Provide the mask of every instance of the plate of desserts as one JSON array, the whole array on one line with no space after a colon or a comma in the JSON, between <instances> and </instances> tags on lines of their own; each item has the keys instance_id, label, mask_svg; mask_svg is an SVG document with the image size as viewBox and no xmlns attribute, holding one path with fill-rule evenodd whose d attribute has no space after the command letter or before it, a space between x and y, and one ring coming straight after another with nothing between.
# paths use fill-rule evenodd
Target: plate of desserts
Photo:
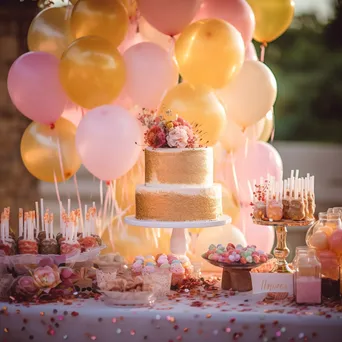
<instances>
[{"instance_id":1,"label":"plate of desserts","mask_svg":"<svg viewBox=\"0 0 342 342\"><path fill-rule=\"evenodd\" d=\"M307 226L314 222L315 205L314 182L314 177L309 174L305 177L299 178L299 172L297 169L295 175L292 169L290 178L278 181L273 177L269 177L266 179L260 178L259 185L254 180L253 204L252 202L253 210L252 216L254 223L262 225L279 226L283 225L292 226Z\"/></svg>"}]
</instances>

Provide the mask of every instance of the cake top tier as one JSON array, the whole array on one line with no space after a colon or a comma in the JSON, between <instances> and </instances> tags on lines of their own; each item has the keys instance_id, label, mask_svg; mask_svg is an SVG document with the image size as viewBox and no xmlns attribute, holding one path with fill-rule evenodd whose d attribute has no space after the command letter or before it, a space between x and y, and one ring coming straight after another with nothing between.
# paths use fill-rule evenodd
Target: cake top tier
<instances>
[{"instance_id":1,"label":"cake top tier","mask_svg":"<svg viewBox=\"0 0 342 342\"><path fill-rule=\"evenodd\" d=\"M145 149L145 184L148 186L155 186L166 187L175 185L191 187L196 186L211 186L213 183L213 152L212 148L164 148L154 149L149 147Z\"/></svg>"},{"instance_id":2,"label":"cake top tier","mask_svg":"<svg viewBox=\"0 0 342 342\"><path fill-rule=\"evenodd\" d=\"M202 147L201 129L195 124L191 124L185 120L179 117L173 118L167 113L163 116L159 116L152 112L144 112L139 115L139 120L147 129L145 133L145 144L150 147L157 149L161 148L164 149L168 148L177 149L190 149Z\"/></svg>"}]
</instances>

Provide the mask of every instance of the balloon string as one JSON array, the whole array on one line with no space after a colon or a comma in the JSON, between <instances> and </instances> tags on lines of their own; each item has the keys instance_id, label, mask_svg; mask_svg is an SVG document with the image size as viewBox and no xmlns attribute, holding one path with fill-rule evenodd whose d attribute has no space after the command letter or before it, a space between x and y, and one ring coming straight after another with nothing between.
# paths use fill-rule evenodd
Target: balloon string
<instances>
[{"instance_id":1,"label":"balloon string","mask_svg":"<svg viewBox=\"0 0 342 342\"><path fill-rule=\"evenodd\" d=\"M77 197L80 213L81 230L83 231L84 227L83 215L81 199L80 196L78 183L76 174L76 172L74 176L73 176L75 187Z\"/></svg>"},{"instance_id":2,"label":"balloon string","mask_svg":"<svg viewBox=\"0 0 342 342\"><path fill-rule=\"evenodd\" d=\"M176 40L174 36L170 36L169 42L170 46L169 51L170 56L173 57L174 53L175 45Z\"/></svg>"},{"instance_id":3,"label":"balloon string","mask_svg":"<svg viewBox=\"0 0 342 342\"><path fill-rule=\"evenodd\" d=\"M59 204L60 203L61 203L60 195L58 187L57 177L55 171L54 172L54 181L56 193L57 199Z\"/></svg>"},{"instance_id":4,"label":"balloon string","mask_svg":"<svg viewBox=\"0 0 342 342\"><path fill-rule=\"evenodd\" d=\"M260 49L260 60L263 64L264 63L265 57L265 52L267 45L267 43L265 42L261 44Z\"/></svg>"},{"instance_id":5,"label":"balloon string","mask_svg":"<svg viewBox=\"0 0 342 342\"><path fill-rule=\"evenodd\" d=\"M275 135L275 116L273 111L273 127L271 135L270 144L273 145L273 143Z\"/></svg>"}]
</instances>

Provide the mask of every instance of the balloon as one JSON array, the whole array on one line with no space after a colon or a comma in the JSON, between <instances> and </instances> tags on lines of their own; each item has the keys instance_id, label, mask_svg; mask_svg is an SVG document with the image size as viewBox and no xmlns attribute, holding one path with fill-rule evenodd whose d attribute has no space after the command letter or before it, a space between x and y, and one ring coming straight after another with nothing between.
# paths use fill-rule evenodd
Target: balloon
<instances>
[{"instance_id":1,"label":"balloon","mask_svg":"<svg viewBox=\"0 0 342 342\"><path fill-rule=\"evenodd\" d=\"M245 56L245 61L248 60L258 61L258 59L255 47L253 43L251 42L249 42L246 47Z\"/></svg>"},{"instance_id":2,"label":"balloon","mask_svg":"<svg viewBox=\"0 0 342 342\"><path fill-rule=\"evenodd\" d=\"M157 0L159 1L151 0L138 0L138 8L142 16L154 27L159 31L169 36L175 36L184 30L184 29L193 19L200 6L201 0Z\"/></svg>"},{"instance_id":3,"label":"balloon","mask_svg":"<svg viewBox=\"0 0 342 342\"><path fill-rule=\"evenodd\" d=\"M25 166L32 175L40 180L47 182L54 182L54 174L55 172L57 183L68 179L76 173L80 167L81 161L76 149L75 142L76 127L69 121L61 117L54 125L49 126L34 122L31 123L26 129L21 140L20 150L22 159Z\"/></svg>"},{"instance_id":4,"label":"balloon","mask_svg":"<svg viewBox=\"0 0 342 342\"><path fill-rule=\"evenodd\" d=\"M228 243L239 244L246 246L247 244L246 240L244 236L238 228L231 224L227 224L227 225L219 227L214 227L207 229L203 229L196 242L195 254L189 253L188 255L193 263L201 263L201 271L208 272L219 272L218 268L203 260L204 259L200 256L208 250L208 247L211 243L216 244L220 244L227 245Z\"/></svg>"},{"instance_id":5,"label":"balloon","mask_svg":"<svg viewBox=\"0 0 342 342\"><path fill-rule=\"evenodd\" d=\"M169 51L172 46L172 38L169 36L160 32L157 30L152 26L141 16L139 19L139 32L146 40L154 43L162 47L166 50ZM178 37L177 35L175 38Z\"/></svg>"},{"instance_id":6,"label":"balloon","mask_svg":"<svg viewBox=\"0 0 342 342\"><path fill-rule=\"evenodd\" d=\"M245 61L240 72L232 82L224 88L217 91L218 96L220 97L225 104L227 109L227 116L235 121L239 125L244 128L248 127L264 117L267 112L271 109L275 101L277 92L277 85L276 80L272 72L264 63L257 61Z\"/></svg>"},{"instance_id":7,"label":"balloon","mask_svg":"<svg viewBox=\"0 0 342 342\"><path fill-rule=\"evenodd\" d=\"M294 8L295 4L293 0L247 0L253 11L255 16L256 24L253 38L260 43L267 43L273 41L281 35L287 30L291 23L294 15Z\"/></svg>"},{"instance_id":8,"label":"balloon","mask_svg":"<svg viewBox=\"0 0 342 342\"><path fill-rule=\"evenodd\" d=\"M63 90L58 77L58 72L59 60L53 55L43 52L30 52L21 56L14 62L9 71L7 83L10 97L13 103L20 112L31 120L44 124L52 124L61 116L67 101L67 97Z\"/></svg>"},{"instance_id":9,"label":"balloon","mask_svg":"<svg viewBox=\"0 0 342 342\"><path fill-rule=\"evenodd\" d=\"M254 14L251 8L245 0L204 0L204 1L200 9L195 18L196 22L198 20L211 18L220 19L224 20L233 25L240 33L243 39L246 47L252 39L255 27L255 19Z\"/></svg>"},{"instance_id":10,"label":"balloon","mask_svg":"<svg viewBox=\"0 0 342 342\"><path fill-rule=\"evenodd\" d=\"M69 101L66 106L63 112L62 117L73 123L77 128L83 116L86 114L87 110Z\"/></svg>"},{"instance_id":11,"label":"balloon","mask_svg":"<svg viewBox=\"0 0 342 342\"><path fill-rule=\"evenodd\" d=\"M139 255L145 256L150 255L155 256L160 253L170 254L170 240L171 234L170 229L158 229L139 227L126 225L125 223L119 224L119 219L114 219L113 224L105 229L101 237L107 248L101 252L104 254L116 252L123 256L128 263L132 263L135 257ZM157 237L157 232L159 232L159 237Z\"/></svg>"},{"instance_id":12,"label":"balloon","mask_svg":"<svg viewBox=\"0 0 342 342\"><path fill-rule=\"evenodd\" d=\"M171 232L165 229L159 229L160 238L155 239L157 231L150 228L135 227L124 224L120 226L117 218L113 223L113 227L108 227L102 238L104 242L109 248L103 252L109 252L114 251L119 253L131 263L136 255L155 255L160 252L165 253L169 253ZM120 210L126 211L125 215L135 215L135 191L136 185L144 183L144 156L141 152L138 162L123 176L116 180L116 199ZM108 231L110 228L111 232Z\"/></svg>"},{"instance_id":13,"label":"balloon","mask_svg":"<svg viewBox=\"0 0 342 342\"><path fill-rule=\"evenodd\" d=\"M242 147L246 143L247 139L253 141L258 140L263 131L265 123L265 119L264 118L259 121L255 124L246 128L245 132L243 132L241 127L236 124L231 118L227 118L225 128L220 139L221 144L228 153L233 152Z\"/></svg>"},{"instance_id":14,"label":"balloon","mask_svg":"<svg viewBox=\"0 0 342 342\"><path fill-rule=\"evenodd\" d=\"M194 86L187 83L181 83L169 90L162 101L159 110L159 114L163 115L166 111L170 110L172 113L172 118L175 118L176 114L191 123L197 124L200 131L201 131L202 145L211 146L217 142L221 134L225 124L226 118L225 111L223 106L216 96L213 90L203 85Z\"/></svg>"},{"instance_id":15,"label":"balloon","mask_svg":"<svg viewBox=\"0 0 342 342\"><path fill-rule=\"evenodd\" d=\"M125 92L132 100L136 104L142 107L153 109L157 107L168 89L178 84L178 72L177 67L172 57L161 47L153 43L143 42L131 47L125 52L123 56L127 70L127 81L125 87Z\"/></svg>"},{"instance_id":16,"label":"balloon","mask_svg":"<svg viewBox=\"0 0 342 342\"><path fill-rule=\"evenodd\" d=\"M87 36L99 36L111 42L117 48L124 39L128 29L129 21L127 10L120 0L81 0L83 1L78 1L73 10L70 22L71 32L76 39Z\"/></svg>"},{"instance_id":17,"label":"balloon","mask_svg":"<svg viewBox=\"0 0 342 342\"><path fill-rule=\"evenodd\" d=\"M194 23L187 27L178 38L175 45L175 54L179 67L180 73L185 80L193 84L204 84L216 88L221 88L230 82L233 77L240 69L243 63L245 51L244 44L240 34L232 25L222 20L214 19L205 19Z\"/></svg>"},{"instance_id":18,"label":"balloon","mask_svg":"<svg viewBox=\"0 0 342 342\"><path fill-rule=\"evenodd\" d=\"M76 137L76 145L84 166L95 176L102 180L113 180L123 175L132 168L137 161L141 151L142 139L142 130L137 119L125 109L118 106L110 105L105 105L89 111L81 121L78 127Z\"/></svg>"},{"instance_id":19,"label":"balloon","mask_svg":"<svg viewBox=\"0 0 342 342\"><path fill-rule=\"evenodd\" d=\"M234 153L233 158L233 165L238 183L238 193L240 201L245 204L249 204L252 200L252 193L253 191L252 186L254 179L258 180L263 176L266 180L267 174L275 177L277 182L281 180L283 167L280 155L274 147L264 142L256 141L258 142L248 142L246 146L244 146Z\"/></svg>"},{"instance_id":20,"label":"balloon","mask_svg":"<svg viewBox=\"0 0 342 342\"><path fill-rule=\"evenodd\" d=\"M31 23L28 33L28 46L30 51L43 51L54 55L58 58L60 58L63 52L72 41L69 30L70 20L68 15L69 7L60 7L58 8L48 8L38 13Z\"/></svg>"},{"instance_id":21,"label":"balloon","mask_svg":"<svg viewBox=\"0 0 342 342\"><path fill-rule=\"evenodd\" d=\"M251 206L241 208L240 221L237 225L242 231L245 235L248 244L256 246L258 250L261 250L267 253L271 253L274 245L275 235L275 231L273 227L267 226L263 226L254 224L250 216L251 212Z\"/></svg>"},{"instance_id":22,"label":"balloon","mask_svg":"<svg viewBox=\"0 0 342 342\"><path fill-rule=\"evenodd\" d=\"M102 105L112 103L119 95L124 85L126 78L126 71L123 59L115 47L101 37L90 37L79 38L72 43L63 55L60 65L60 77L62 85L69 96L71 100L82 107L90 109Z\"/></svg>"},{"instance_id":23,"label":"balloon","mask_svg":"<svg viewBox=\"0 0 342 342\"><path fill-rule=\"evenodd\" d=\"M226 215L230 216L232 220L232 223L235 224L238 220L240 212L240 207L236 195L230 191L228 189L224 184L220 184L222 185L222 203L223 213Z\"/></svg>"},{"instance_id":24,"label":"balloon","mask_svg":"<svg viewBox=\"0 0 342 342\"><path fill-rule=\"evenodd\" d=\"M274 115L273 110L270 110L266 115L265 119L264 120L264 127L262 132L260 136L259 135L259 140L267 142L270 138L274 130Z\"/></svg>"},{"instance_id":25,"label":"balloon","mask_svg":"<svg viewBox=\"0 0 342 342\"><path fill-rule=\"evenodd\" d=\"M139 33L137 33L137 23L131 23L129 26L128 31L125 38L123 42L119 45L118 50L122 55L127 49L136 44L143 42L144 40L143 36Z\"/></svg>"}]
</instances>

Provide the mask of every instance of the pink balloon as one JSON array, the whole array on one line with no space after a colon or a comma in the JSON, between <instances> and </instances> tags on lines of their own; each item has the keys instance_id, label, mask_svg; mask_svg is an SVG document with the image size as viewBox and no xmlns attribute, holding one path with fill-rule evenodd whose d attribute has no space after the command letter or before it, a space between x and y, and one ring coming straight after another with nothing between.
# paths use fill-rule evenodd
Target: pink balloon
<instances>
[{"instance_id":1,"label":"pink balloon","mask_svg":"<svg viewBox=\"0 0 342 342\"><path fill-rule=\"evenodd\" d=\"M63 112L62 117L68 120L73 123L77 128L82 118L87 112L88 110L77 105L70 100L69 100Z\"/></svg>"},{"instance_id":2,"label":"pink balloon","mask_svg":"<svg viewBox=\"0 0 342 342\"><path fill-rule=\"evenodd\" d=\"M143 42L130 47L123 55L125 61L127 73L126 78L125 93L131 98L133 103L143 107L153 109L157 107L168 89L174 86L178 83L178 72L177 67L172 57L161 47L156 44L148 42Z\"/></svg>"},{"instance_id":3,"label":"pink balloon","mask_svg":"<svg viewBox=\"0 0 342 342\"><path fill-rule=\"evenodd\" d=\"M250 215L251 211L250 207L241 208L239 224L236 226L239 227L245 236L248 244L251 245L255 245L258 249L263 251L267 253L271 253L274 244L275 236L275 232L273 227L267 226L260 226L253 223Z\"/></svg>"},{"instance_id":4,"label":"pink balloon","mask_svg":"<svg viewBox=\"0 0 342 342\"><path fill-rule=\"evenodd\" d=\"M213 18L222 19L228 22L234 26L241 34L246 46L247 46L252 39L255 27L255 17L253 12L246 0L204 0L204 1L198 13L195 18L196 21L202 19Z\"/></svg>"},{"instance_id":5,"label":"pink balloon","mask_svg":"<svg viewBox=\"0 0 342 342\"><path fill-rule=\"evenodd\" d=\"M7 82L9 94L12 101L16 108L25 116L34 121L44 124L52 124L61 116L67 102L67 97L59 81L59 60L53 55L43 52L28 52L17 59L13 64L10 69Z\"/></svg>"},{"instance_id":6,"label":"pink balloon","mask_svg":"<svg viewBox=\"0 0 342 342\"><path fill-rule=\"evenodd\" d=\"M134 22L130 24L128 28L128 31L124 40L119 46L118 49L121 54L123 54L126 50L132 46L141 42L145 41L142 35L138 32L137 31L137 24L138 23Z\"/></svg>"},{"instance_id":7,"label":"pink balloon","mask_svg":"<svg viewBox=\"0 0 342 342\"><path fill-rule=\"evenodd\" d=\"M342 230L340 229L336 229L329 238L329 243L330 249L334 252L339 255L342 255Z\"/></svg>"},{"instance_id":8,"label":"pink balloon","mask_svg":"<svg viewBox=\"0 0 342 342\"><path fill-rule=\"evenodd\" d=\"M138 0L138 8L142 16L154 27L161 32L170 36L174 36L180 33L194 18L201 4L201 0Z\"/></svg>"},{"instance_id":9,"label":"pink balloon","mask_svg":"<svg viewBox=\"0 0 342 342\"><path fill-rule=\"evenodd\" d=\"M108 181L116 179L123 175L133 167L137 161L141 152L142 138L142 131L139 121L130 113L122 107L111 105L105 105L91 110L84 116L79 125L76 134L76 146L84 166L95 176L102 180Z\"/></svg>"},{"instance_id":10,"label":"pink balloon","mask_svg":"<svg viewBox=\"0 0 342 342\"><path fill-rule=\"evenodd\" d=\"M283 168L281 157L275 148L269 144L261 141L253 142L247 142L247 145L239 149L233 156L233 168L235 168L235 173L238 185L237 193L241 203L248 205L252 200L253 184L253 180L259 181L260 177L266 178L268 174L275 177L277 181L281 180Z\"/></svg>"},{"instance_id":11,"label":"pink balloon","mask_svg":"<svg viewBox=\"0 0 342 342\"><path fill-rule=\"evenodd\" d=\"M245 60L251 60L258 61L258 59L255 47L253 43L252 42L248 42L250 43L246 45L245 56Z\"/></svg>"}]
</instances>

